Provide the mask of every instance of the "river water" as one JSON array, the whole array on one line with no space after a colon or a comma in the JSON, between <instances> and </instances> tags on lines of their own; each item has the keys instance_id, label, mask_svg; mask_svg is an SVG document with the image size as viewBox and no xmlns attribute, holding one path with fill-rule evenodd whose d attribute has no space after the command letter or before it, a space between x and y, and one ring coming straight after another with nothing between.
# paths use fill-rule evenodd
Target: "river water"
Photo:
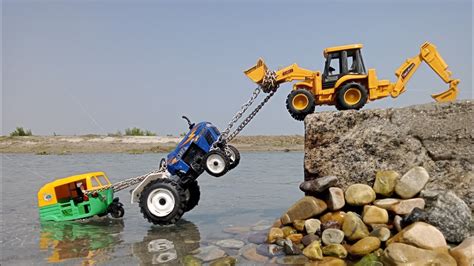
<instances>
[{"instance_id":1,"label":"river water","mask_svg":"<svg viewBox=\"0 0 474 266\"><path fill-rule=\"evenodd\" d=\"M182 219L177 225L163 227L150 225L142 216L137 205L131 204L128 189L116 193L124 204L125 214L123 219L100 218L85 222L39 223L37 205L37 192L42 185L57 178L90 171L105 171L112 183L126 178L143 174L157 167L159 160L165 154L144 154L140 155L118 154L30 155L3 154L2 160L1 229L1 265L41 265L51 263L59 263L69 265L107 264L120 265L148 265L161 260L153 248L154 240L165 239L173 243L178 258L169 260L169 265L178 265L189 252L217 240L236 237L222 231L234 227L246 227L271 223L293 203L303 195L298 186L303 179L303 153L249 152L242 154L240 165L223 177L215 178L205 173L198 178L201 189L201 199L197 207L184 215ZM247 264L241 260L239 264Z\"/></svg>"}]
</instances>

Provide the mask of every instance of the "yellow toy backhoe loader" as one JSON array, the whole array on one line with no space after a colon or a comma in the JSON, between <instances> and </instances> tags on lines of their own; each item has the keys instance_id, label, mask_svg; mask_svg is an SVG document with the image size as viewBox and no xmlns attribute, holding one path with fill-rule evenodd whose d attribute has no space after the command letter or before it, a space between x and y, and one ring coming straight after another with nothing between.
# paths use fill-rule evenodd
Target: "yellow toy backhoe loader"
<instances>
[{"instance_id":1,"label":"yellow toy backhoe loader","mask_svg":"<svg viewBox=\"0 0 474 266\"><path fill-rule=\"evenodd\" d=\"M388 80L379 80L376 75L376 69L365 69L361 52L362 44L355 44L326 48L323 54L326 59L325 67L323 72L304 69L295 64L286 67L275 72L269 71L263 59L259 59L256 65L244 72L254 82L263 87L265 86L269 76L271 76L276 86L285 82L300 81L293 85L293 89L287 98L286 104L289 112L295 120L303 120L307 114L313 113L316 105L335 105L338 110L361 109L367 102L390 96L395 98L405 91L406 84L423 61L427 63L441 78L445 82L449 84L449 90L431 96L438 102L452 101L456 99L458 92L457 86L460 80L451 78L451 72L447 70L448 66L432 43L426 42L421 46L419 54L407 60L396 70L395 74L398 78L396 82L392 83Z\"/></svg>"}]
</instances>

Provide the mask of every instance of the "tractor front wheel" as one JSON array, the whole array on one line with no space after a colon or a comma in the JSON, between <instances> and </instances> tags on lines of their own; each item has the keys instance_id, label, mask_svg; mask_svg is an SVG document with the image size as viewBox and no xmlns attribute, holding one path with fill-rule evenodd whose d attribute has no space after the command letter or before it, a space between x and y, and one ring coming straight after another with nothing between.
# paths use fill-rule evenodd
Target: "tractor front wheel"
<instances>
[{"instance_id":1,"label":"tractor front wheel","mask_svg":"<svg viewBox=\"0 0 474 266\"><path fill-rule=\"evenodd\" d=\"M364 85L356 82L351 82L344 85L337 91L336 96L336 108L339 110L352 110L350 109L359 110L364 106L368 99L368 92Z\"/></svg>"},{"instance_id":2,"label":"tractor front wheel","mask_svg":"<svg viewBox=\"0 0 474 266\"><path fill-rule=\"evenodd\" d=\"M219 150L213 150L206 154L206 155L204 159L204 167L206 171L206 172L215 177L219 177L223 175L228 172L230 166L230 162L229 159L223 151Z\"/></svg>"},{"instance_id":3,"label":"tractor front wheel","mask_svg":"<svg viewBox=\"0 0 474 266\"><path fill-rule=\"evenodd\" d=\"M225 149L226 155L228 156L230 163L229 170L233 169L234 168L239 164L240 160L240 153L237 148L231 145L227 145Z\"/></svg>"},{"instance_id":4,"label":"tractor front wheel","mask_svg":"<svg viewBox=\"0 0 474 266\"><path fill-rule=\"evenodd\" d=\"M314 95L309 91L305 89L300 88L292 91L288 96L286 102L287 109L292 117L297 120L302 121L309 114L314 112L315 108L315 102Z\"/></svg>"}]
</instances>

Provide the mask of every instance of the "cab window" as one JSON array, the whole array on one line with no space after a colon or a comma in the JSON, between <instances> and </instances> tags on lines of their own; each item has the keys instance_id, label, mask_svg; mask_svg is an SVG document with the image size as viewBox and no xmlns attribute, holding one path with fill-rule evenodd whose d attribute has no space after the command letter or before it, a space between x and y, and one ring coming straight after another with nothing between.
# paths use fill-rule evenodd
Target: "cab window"
<instances>
[{"instance_id":1,"label":"cab window","mask_svg":"<svg viewBox=\"0 0 474 266\"><path fill-rule=\"evenodd\" d=\"M90 179L92 187L100 187L100 184L97 178L95 177L91 177Z\"/></svg>"},{"instance_id":2,"label":"cab window","mask_svg":"<svg viewBox=\"0 0 474 266\"><path fill-rule=\"evenodd\" d=\"M110 184L109 181L104 177L106 176L101 175L96 177L99 179L99 180L102 186L105 186Z\"/></svg>"}]
</instances>

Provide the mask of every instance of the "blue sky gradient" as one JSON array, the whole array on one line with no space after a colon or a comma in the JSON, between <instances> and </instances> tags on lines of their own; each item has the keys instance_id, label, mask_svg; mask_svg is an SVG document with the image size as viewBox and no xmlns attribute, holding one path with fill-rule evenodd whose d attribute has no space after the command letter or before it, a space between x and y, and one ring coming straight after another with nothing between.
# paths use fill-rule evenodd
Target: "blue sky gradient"
<instances>
[{"instance_id":1,"label":"blue sky gradient","mask_svg":"<svg viewBox=\"0 0 474 266\"><path fill-rule=\"evenodd\" d=\"M254 64L259 57L264 57L270 68L275 69L295 62L308 69L322 70L324 61L322 51L325 47L353 43L364 43L363 54L366 67L376 69L379 78L395 81L394 71L408 58L417 54L422 43L428 40L436 45L456 78L460 79L460 99L472 99L472 1L194 1L20 1L3 1L2 10L2 133L7 134L17 126L24 126L41 135L61 134L65 135L94 133L103 134L135 126L151 130L161 134L178 134L187 130L186 123L180 118L184 113L195 121L208 120L223 128L255 88L242 71ZM265 134L303 134L303 123L293 120L287 112L284 102L292 86L285 84L243 133L248 135ZM448 88L427 65L422 65L407 87L407 92L396 99L388 98L367 104L366 108L385 108L432 102L430 94L443 91ZM335 110L334 107L316 107L317 111Z\"/></svg>"}]
</instances>

